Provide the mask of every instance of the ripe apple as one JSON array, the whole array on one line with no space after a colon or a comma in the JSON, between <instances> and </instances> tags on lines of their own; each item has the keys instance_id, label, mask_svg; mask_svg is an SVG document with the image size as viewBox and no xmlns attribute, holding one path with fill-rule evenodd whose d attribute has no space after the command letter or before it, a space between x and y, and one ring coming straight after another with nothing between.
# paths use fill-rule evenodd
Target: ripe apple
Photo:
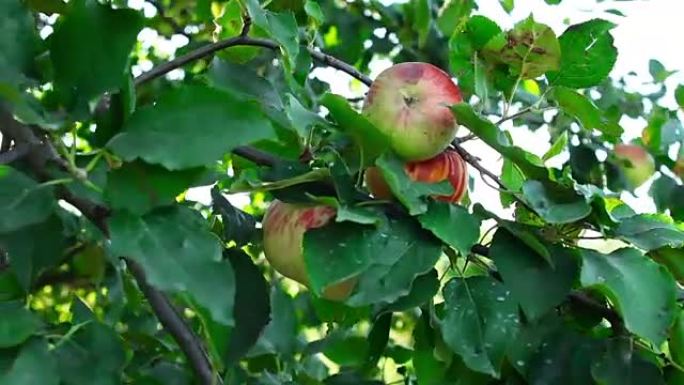
<instances>
[{"instance_id":1,"label":"ripe apple","mask_svg":"<svg viewBox=\"0 0 684 385\"><path fill-rule=\"evenodd\" d=\"M655 171L655 162L652 156L642 147L638 145L626 144L619 144L614 147L614 153L615 157L620 163L620 167L629 185L633 188L637 188L647 181Z\"/></svg>"},{"instance_id":2,"label":"ripe apple","mask_svg":"<svg viewBox=\"0 0 684 385\"><path fill-rule=\"evenodd\" d=\"M411 180L419 182L432 183L436 183L448 180L452 186L454 190L451 195L441 196L434 196L435 199L451 203L458 203L463 197L467 189L467 169L466 164L462 157L454 150L447 150L432 158L424 161L416 162L406 162L404 169ZM366 170L365 177L366 185L374 196L379 199L391 199L392 195L391 190L382 176L381 172L375 167L371 167Z\"/></svg>"},{"instance_id":3,"label":"ripe apple","mask_svg":"<svg viewBox=\"0 0 684 385\"><path fill-rule=\"evenodd\" d=\"M282 275L309 287L309 281L305 266L303 251L303 237L307 230L324 226L336 216L336 210L332 207L320 205L316 206L291 204L276 200L269 206L262 223L264 242L264 253L271 266ZM342 301L348 297L356 284L356 279L349 279L326 288L322 297L331 300Z\"/></svg>"},{"instance_id":4,"label":"ripe apple","mask_svg":"<svg viewBox=\"0 0 684 385\"><path fill-rule=\"evenodd\" d=\"M364 101L363 114L382 132L388 137L392 148L400 157L407 161L420 161L430 159L444 150L455 137L458 126L455 118L449 106L462 102L461 90L454 84L448 74L432 64L416 62L407 62L394 65L379 74L371 86Z\"/></svg>"}]
</instances>

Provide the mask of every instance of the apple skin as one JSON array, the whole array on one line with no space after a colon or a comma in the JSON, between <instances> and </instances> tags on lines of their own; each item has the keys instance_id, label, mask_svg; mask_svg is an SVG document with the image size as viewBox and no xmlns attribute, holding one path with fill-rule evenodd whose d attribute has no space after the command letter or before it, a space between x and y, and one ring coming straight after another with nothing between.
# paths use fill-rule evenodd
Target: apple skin
<instances>
[{"instance_id":1,"label":"apple skin","mask_svg":"<svg viewBox=\"0 0 684 385\"><path fill-rule=\"evenodd\" d=\"M331 221L336 215L336 210L332 207L320 205L316 206L290 204L275 199L270 205L262 221L264 254L272 267L282 275L309 287L309 280L306 271L303 253L303 238L306 230L322 227ZM325 288L322 298L337 301L343 301L350 295L356 283L356 279L349 279Z\"/></svg>"},{"instance_id":2,"label":"apple skin","mask_svg":"<svg viewBox=\"0 0 684 385\"><path fill-rule=\"evenodd\" d=\"M462 102L462 96L460 90L453 82L448 74L432 64L416 62L407 62L394 65L379 74L372 84L364 100L363 114L383 133L387 136L394 152L406 161L420 161L430 159L446 149L450 142L455 138L458 126L455 118L449 106Z\"/></svg>"},{"instance_id":3,"label":"apple skin","mask_svg":"<svg viewBox=\"0 0 684 385\"><path fill-rule=\"evenodd\" d=\"M467 167L465 162L461 156L454 150L446 150L433 158L419 162L406 162L404 169L410 179L417 182L432 183L436 183L448 180L454 189L452 195L434 196L435 199L450 203L459 203L467 190ZM377 167L371 167L366 170L365 176L366 184L373 196L379 199L391 199L393 196L391 191L384 179L380 171Z\"/></svg>"},{"instance_id":4,"label":"apple skin","mask_svg":"<svg viewBox=\"0 0 684 385\"><path fill-rule=\"evenodd\" d=\"M629 144L619 144L614 147L614 153L615 157L620 163L620 167L629 185L633 188L637 188L647 181L651 177L655 171L655 162L652 156L641 146Z\"/></svg>"}]
</instances>

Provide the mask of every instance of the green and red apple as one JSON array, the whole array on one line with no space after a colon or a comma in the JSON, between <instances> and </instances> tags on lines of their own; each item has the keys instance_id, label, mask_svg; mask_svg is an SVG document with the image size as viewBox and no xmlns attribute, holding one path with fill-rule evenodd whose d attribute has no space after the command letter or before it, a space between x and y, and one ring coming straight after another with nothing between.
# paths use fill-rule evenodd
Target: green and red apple
<instances>
[{"instance_id":1,"label":"green and red apple","mask_svg":"<svg viewBox=\"0 0 684 385\"><path fill-rule=\"evenodd\" d=\"M309 288L310 284L304 261L303 248L304 233L308 230L323 227L335 218L336 212L334 208L322 205L306 205L286 203L275 199L267 210L262 223L264 241L263 245L266 258L274 269L285 277L292 279ZM356 283L356 279L352 278L327 287L324 291L322 297L331 300L341 301L346 299L351 293Z\"/></svg>"},{"instance_id":2,"label":"green and red apple","mask_svg":"<svg viewBox=\"0 0 684 385\"><path fill-rule=\"evenodd\" d=\"M455 137L458 124L449 106L462 102L462 96L460 90L447 73L432 64L416 62L408 62L395 65L381 72L373 82L364 100L363 115L388 137L391 147L395 153L406 161L421 161L431 159L444 150Z\"/></svg>"},{"instance_id":3,"label":"green and red apple","mask_svg":"<svg viewBox=\"0 0 684 385\"><path fill-rule=\"evenodd\" d=\"M624 175L627 182L631 188L636 188L642 185L652 176L655 171L655 161L648 151L639 145L629 144L619 144L614 147L614 154L615 158L619 163L620 168Z\"/></svg>"},{"instance_id":4,"label":"green and red apple","mask_svg":"<svg viewBox=\"0 0 684 385\"><path fill-rule=\"evenodd\" d=\"M407 162L404 167L404 170L410 179L416 182L433 183L438 183L444 181L449 181L454 191L449 195L442 195L434 196L435 199L446 202L453 203L459 203L467 191L467 169L466 164L462 157L454 150L447 150L434 157L425 161L413 162ZM376 199L391 199L393 195L389 187L383 177L380 171L377 167L371 167L366 170L365 177L366 185Z\"/></svg>"}]
</instances>

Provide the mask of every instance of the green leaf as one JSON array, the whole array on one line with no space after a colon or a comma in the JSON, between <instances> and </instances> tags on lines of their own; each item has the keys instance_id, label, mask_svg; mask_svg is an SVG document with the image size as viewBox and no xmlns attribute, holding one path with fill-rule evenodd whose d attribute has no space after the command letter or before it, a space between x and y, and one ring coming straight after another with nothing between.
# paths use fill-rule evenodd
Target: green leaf
<instances>
[{"instance_id":1,"label":"green leaf","mask_svg":"<svg viewBox=\"0 0 684 385\"><path fill-rule=\"evenodd\" d=\"M624 337L607 341L607 345L606 350L602 356L592 364L592 374L594 378L599 384L612 385L644 384L665 385L662 374L658 366L644 358L634 351L633 340Z\"/></svg>"},{"instance_id":2,"label":"green leaf","mask_svg":"<svg viewBox=\"0 0 684 385\"><path fill-rule=\"evenodd\" d=\"M558 70L561 56L561 48L553 30L546 25L536 22L531 16L516 24L512 30L506 33L502 33L493 38L485 45L483 53L490 62L499 62L507 64L510 68L511 73L524 79L534 79L549 71Z\"/></svg>"},{"instance_id":3,"label":"green leaf","mask_svg":"<svg viewBox=\"0 0 684 385\"><path fill-rule=\"evenodd\" d=\"M292 298L277 285L273 285L270 296L271 310L271 317L270 322L267 326L252 353L267 352L289 357L294 353L297 341L297 319L295 306Z\"/></svg>"},{"instance_id":4,"label":"green leaf","mask_svg":"<svg viewBox=\"0 0 684 385\"><path fill-rule=\"evenodd\" d=\"M338 207L335 219L338 222L342 222L347 221L361 224L374 225L378 226L382 224L385 219L381 212L372 209L368 207L342 205Z\"/></svg>"},{"instance_id":5,"label":"green leaf","mask_svg":"<svg viewBox=\"0 0 684 385\"><path fill-rule=\"evenodd\" d=\"M527 377L531 384L578 385L593 384L591 373L591 366L601 347L598 341L568 328L564 328L543 341L536 355L528 362Z\"/></svg>"},{"instance_id":6,"label":"green leaf","mask_svg":"<svg viewBox=\"0 0 684 385\"><path fill-rule=\"evenodd\" d=\"M67 9L67 5L64 1L60 0L26 0L27 5L34 11L42 12L46 14L63 13Z\"/></svg>"},{"instance_id":7,"label":"green leaf","mask_svg":"<svg viewBox=\"0 0 684 385\"><path fill-rule=\"evenodd\" d=\"M309 17L316 21L317 24L323 24L325 21L325 16L319 5L316 0L306 0L304 7L305 11Z\"/></svg>"},{"instance_id":8,"label":"green leaf","mask_svg":"<svg viewBox=\"0 0 684 385\"><path fill-rule=\"evenodd\" d=\"M616 24L600 19L593 19L583 23L570 26L559 38L562 53L559 70L548 74L550 81L555 85L573 88L586 88L598 85L607 78L617 59L617 50L613 44L613 38L609 32Z\"/></svg>"},{"instance_id":9,"label":"green leaf","mask_svg":"<svg viewBox=\"0 0 684 385\"><path fill-rule=\"evenodd\" d=\"M467 17L476 6L475 2L472 0L449 0L444 2L438 13L437 24L438 27L443 34L450 37L455 31L462 19Z\"/></svg>"},{"instance_id":10,"label":"green leaf","mask_svg":"<svg viewBox=\"0 0 684 385\"><path fill-rule=\"evenodd\" d=\"M622 133L622 129L617 123L605 121L597 107L586 97L566 87L555 87L553 91L553 98L558 102L559 106L562 110L578 119L584 129L589 131L596 129L613 138L618 138Z\"/></svg>"},{"instance_id":11,"label":"green leaf","mask_svg":"<svg viewBox=\"0 0 684 385\"><path fill-rule=\"evenodd\" d=\"M552 224L559 224L572 223L581 220L591 213L591 207L584 199L573 192L569 192L564 190L555 190L536 180L529 180L524 183L522 190L524 199L543 219Z\"/></svg>"},{"instance_id":12,"label":"green leaf","mask_svg":"<svg viewBox=\"0 0 684 385\"><path fill-rule=\"evenodd\" d=\"M125 352L118 334L112 329L105 325L90 320L89 323L85 324L73 334L64 336L58 347L54 350L57 357L59 373L65 385L107 385L120 383L123 369L126 362Z\"/></svg>"},{"instance_id":13,"label":"green leaf","mask_svg":"<svg viewBox=\"0 0 684 385\"><path fill-rule=\"evenodd\" d=\"M227 261L222 261L220 241L208 230L206 222L199 213L184 207L173 207L158 209L142 217L134 216L125 212L117 212L108 220L111 236L111 251L113 255L130 257L140 263L144 269L150 284L162 290L173 292L187 292L200 305L209 310L214 320L225 325L233 325L233 308L235 289L235 279L233 270Z\"/></svg>"},{"instance_id":14,"label":"green leaf","mask_svg":"<svg viewBox=\"0 0 684 385\"><path fill-rule=\"evenodd\" d=\"M292 124L296 129L300 137L308 137L311 128L316 125L325 125L325 120L312 111L307 109L291 94L287 94L288 103L285 111Z\"/></svg>"},{"instance_id":15,"label":"green leaf","mask_svg":"<svg viewBox=\"0 0 684 385\"><path fill-rule=\"evenodd\" d=\"M684 312L680 309L677 314L676 319L671 329L670 336L668 343L668 347L673 361L680 366L684 364Z\"/></svg>"},{"instance_id":16,"label":"green leaf","mask_svg":"<svg viewBox=\"0 0 684 385\"><path fill-rule=\"evenodd\" d=\"M324 347L323 354L329 359L341 366L357 367L362 366L369 353L369 343L366 338L358 336L349 336L351 337L340 339L333 339Z\"/></svg>"},{"instance_id":17,"label":"green leaf","mask_svg":"<svg viewBox=\"0 0 684 385\"><path fill-rule=\"evenodd\" d=\"M669 77L678 71L668 71L660 61L653 59L649 59L649 72L653 79L654 83L661 83L665 81Z\"/></svg>"},{"instance_id":18,"label":"green leaf","mask_svg":"<svg viewBox=\"0 0 684 385\"><path fill-rule=\"evenodd\" d=\"M368 369L374 368L377 364L378 360L382 357L389 341L392 322L392 313L386 313L377 317L367 337L368 343L368 354L365 360L365 368Z\"/></svg>"},{"instance_id":19,"label":"green leaf","mask_svg":"<svg viewBox=\"0 0 684 385\"><path fill-rule=\"evenodd\" d=\"M403 221L390 221L390 227L378 230L375 253L372 257L370 265L359 277L354 294L346 302L353 306L358 306L382 302L392 302L410 293L413 283L417 277L426 273L432 269L441 255L441 243L428 233L409 222Z\"/></svg>"},{"instance_id":20,"label":"green leaf","mask_svg":"<svg viewBox=\"0 0 684 385\"><path fill-rule=\"evenodd\" d=\"M543 347L546 347L553 334L558 332L563 326L562 320L558 315L551 312L542 318L522 324L520 331L515 341L508 347L507 356L512 365L521 375L525 376L532 366L531 364L539 350Z\"/></svg>"},{"instance_id":21,"label":"green leaf","mask_svg":"<svg viewBox=\"0 0 684 385\"><path fill-rule=\"evenodd\" d=\"M412 362L417 380L420 384L435 385L441 384L444 380L447 369L446 363L436 358L434 352L436 344L438 340L438 334L432 327L429 313L423 312L416 322L413 331L413 336L414 342L413 347Z\"/></svg>"},{"instance_id":22,"label":"green leaf","mask_svg":"<svg viewBox=\"0 0 684 385\"><path fill-rule=\"evenodd\" d=\"M674 224L668 216L655 214L654 215L642 214L623 219L614 232L616 235L638 247L645 250L652 250L667 246L675 248L684 246L684 228Z\"/></svg>"},{"instance_id":23,"label":"green leaf","mask_svg":"<svg viewBox=\"0 0 684 385\"><path fill-rule=\"evenodd\" d=\"M419 276L412 282L411 291L406 295L399 298L393 302L383 307L381 311L394 312L399 312L408 310L423 305L434 297L438 292L440 285L437 272L434 268L427 273Z\"/></svg>"},{"instance_id":24,"label":"green leaf","mask_svg":"<svg viewBox=\"0 0 684 385\"><path fill-rule=\"evenodd\" d=\"M418 47L422 49L425 45L430 31L432 8L432 0L415 0L413 3L414 7L413 12L413 29L418 32Z\"/></svg>"},{"instance_id":25,"label":"green leaf","mask_svg":"<svg viewBox=\"0 0 684 385\"><path fill-rule=\"evenodd\" d=\"M597 289L614 303L624 318L626 328L637 335L655 344L659 344L666 339L668 329L674 320L675 298L675 283L670 273L664 268L634 249L623 248L608 254L602 254L589 250L581 250L582 261L581 274L581 284L585 287L592 287Z\"/></svg>"},{"instance_id":26,"label":"green leaf","mask_svg":"<svg viewBox=\"0 0 684 385\"><path fill-rule=\"evenodd\" d=\"M40 185L24 174L8 166L0 165L0 234L14 231L28 225L35 224L43 221L52 213L55 208L55 202L52 187L44 185Z\"/></svg>"},{"instance_id":27,"label":"green leaf","mask_svg":"<svg viewBox=\"0 0 684 385\"><path fill-rule=\"evenodd\" d=\"M321 99L321 104L329 110L330 114L337 123L342 132L344 132L352 137L360 149L363 166L372 165L379 156L389 148L389 139L362 115L355 111L343 97L330 93L326 93Z\"/></svg>"},{"instance_id":28,"label":"green leaf","mask_svg":"<svg viewBox=\"0 0 684 385\"><path fill-rule=\"evenodd\" d=\"M418 219L423 227L431 232L440 239L461 253L461 255L468 255L472 246L478 242L480 231L480 221L463 207L442 202L431 201L427 212L419 216Z\"/></svg>"},{"instance_id":29,"label":"green leaf","mask_svg":"<svg viewBox=\"0 0 684 385\"><path fill-rule=\"evenodd\" d=\"M220 192L216 186L211 191L214 212L221 214L223 225L223 236L225 241L234 241L238 247L243 246L251 241L256 231L256 221L254 217L247 213L234 207Z\"/></svg>"},{"instance_id":30,"label":"green leaf","mask_svg":"<svg viewBox=\"0 0 684 385\"><path fill-rule=\"evenodd\" d=\"M494 124L480 116L475 112L471 106L465 103L462 103L451 107L459 123L465 126L488 145L505 157L514 162L529 179L548 180L548 172L543 166L543 161L533 154L529 153L518 147L513 145L507 135Z\"/></svg>"},{"instance_id":31,"label":"green leaf","mask_svg":"<svg viewBox=\"0 0 684 385\"><path fill-rule=\"evenodd\" d=\"M684 249L680 248L674 248L665 247L650 251L649 256L659 263L665 266L673 276L680 284L684 284Z\"/></svg>"},{"instance_id":32,"label":"green leaf","mask_svg":"<svg viewBox=\"0 0 684 385\"><path fill-rule=\"evenodd\" d=\"M520 169L508 158L504 158L502 164L501 179L503 183L507 188L507 190L516 193L520 192L526 178ZM504 207L508 207L516 201L515 196L507 192L501 191L500 194L500 199Z\"/></svg>"},{"instance_id":33,"label":"green leaf","mask_svg":"<svg viewBox=\"0 0 684 385\"><path fill-rule=\"evenodd\" d=\"M410 215L418 215L427 212L428 208L427 197L431 195L449 195L453 193L453 188L449 182L445 181L438 183L426 183L413 181L406 172L404 163L394 154L387 152L377 159L376 163L393 194L409 211Z\"/></svg>"},{"instance_id":34,"label":"green leaf","mask_svg":"<svg viewBox=\"0 0 684 385\"><path fill-rule=\"evenodd\" d=\"M464 279L454 278L444 287L445 309L445 316L442 321L441 328L445 342L453 351L461 356L464 362L470 369L497 377L499 377L505 353L508 347L515 338L519 329L519 322L516 302L511 298L510 293L504 285L489 277L473 277Z\"/></svg>"},{"instance_id":35,"label":"green leaf","mask_svg":"<svg viewBox=\"0 0 684 385\"><path fill-rule=\"evenodd\" d=\"M506 12L510 14L514 8L515 6L515 4L514 0L499 0L499 2L501 6Z\"/></svg>"},{"instance_id":36,"label":"green leaf","mask_svg":"<svg viewBox=\"0 0 684 385\"><path fill-rule=\"evenodd\" d=\"M579 266L573 255L566 249L556 246L551 248L550 258L554 261L552 265L543 260L532 250L506 230L499 230L495 235L490 250L489 257L494 261L506 287L511 290L512 297L520 304L527 317L533 320L541 317L563 301L570 291L579 273Z\"/></svg>"},{"instance_id":37,"label":"green leaf","mask_svg":"<svg viewBox=\"0 0 684 385\"><path fill-rule=\"evenodd\" d=\"M270 321L270 309L269 286L262 273L247 254L241 251L234 249L226 252L235 275L236 294L233 315L235 322L235 326L231 334L225 361L228 366L235 363L246 354L256 342Z\"/></svg>"},{"instance_id":38,"label":"green leaf","mask_svg":"<svg viewBox=\"0 0 684 385\"><path fill-rule=\"evenodd\" d=\"M58 373L55 360L48 350L48 345L45 341L36 339L29 342L22 347L17 357L12 363L10 368L6 371L0 371L0 384L7 385L56 385L60 384L60 377Z\"/></svg>"},{"instance_id":39,"label":"green leaf","mask_svg":"<svg viewBox=\"0 0 684 385\"><path fill-rule=\"evenodd\" d=\"M34 19L22 1L18 0L5 0L0 3L0 87L4 83L14 86L23 81L32 66L38 40L35 32Z\"/></svg>"},{"instance_id":40,"label":"green leaf","mask_svg":"<svg viewBox=\"0 0 684 385\"><path fill-rule=\"evenodd\" d=\"M680 85L676 88L675 93L675 97L676 101L680 108L684 110L684 85Z\"/></svg>"},{"instance_id":41,"label":"green leaf","mask_svg":"<svg viewBox=\"0 0 684 385\"><path fill-rule=\"evenodd\" d=\"M105 195L113 210L127 210L134 214L143 215L156 207L170 205L174 203L177 196L190 187L206 170L202 168L197 168L175 171L171 171L156 165L151 165L141 161L135 161L131 163L126 163L121 167L110 171L107 176Z\"/></svg>"},{"instance_id":42,"label":"green leaf","mask_svg":"<svg viewBox=\"0 0 684 385\"><path fill-rule=\"evenodd\" d=\"M70 2L68 11L56 26L53 34L49 40L51 60L54 68L57 87L73 94L81 102L85 102L106 91L110 91L119 87L129 62L129 57L139 32L143 26L143 17L139 12L129 9L113 9L94 1L76 0Z\"/></svg>"},{"instance_id":43,"label":"green leaf","mask_svg":"<svg viewBox=\"0 0 684 385\"><path fill-rule=\"evenodd\" d=\"M208 165L219 159L226 153L238 146L273 137L274 131L270 121L265 118L259 106L253 102L240 101L228 93L203 86L196 85L182 87L162 95L156 104L138 109L125 124L122 132L118 134L109 142L108 147L128 162L138 158L144 160L148 163L161 165L170 170L176 170Z\"/></svg>"},{"instance_id":44,"label":"green leaf","mask_svg":"<svg viewBox=\"0 0 684 385\"><path fill-rule=\"evenodd\" d=\"M207 74L210 84L215 87L230 93L238 100L250 100L279 109L284 107L282 98L278 91L270 81L258 74L253 66L248 64L236 64L225 60L221 60L216 58L212 62Z\"/></svg>"},{"instance_id":45,"label":"green leaf","mask_svg":"<svg viewBox=\"0 0 684 385\"><path fill-rule=\"evenodd\" d=\"M294 16L291 12L275 13L262 9L258 0L246 0L246 7L255 25L268 32L274 40L276 40L283 51L290 67L293 68L296 66L296 59L299 52L299 43L298 28L296 20Z\"/></svg>"},{"instance_id":46,"label":"green leaf","mask_svg":"<svg viewBox=\"0 0 684 385\"><path fill-rule=\"evenodd\" d=\"M546 161L562 153L566 149L568 141L568 136L567 131L563 131L563 133L557 137L551 147L542 157L543 160Z\"/></svg>"},{"instance_id":47,"label":"green leaf","mask_svg":"<svg viewBox=\"0 0 684 385\"><path fill-rule=\"evenodd\" d=\"M0 312L4 315L0 319L0 348L9 348L21 344L31 336L36 333L41 326L41 322L38 316L28 310L19 303L0 303Z\"/></svg>"}]
</instances>

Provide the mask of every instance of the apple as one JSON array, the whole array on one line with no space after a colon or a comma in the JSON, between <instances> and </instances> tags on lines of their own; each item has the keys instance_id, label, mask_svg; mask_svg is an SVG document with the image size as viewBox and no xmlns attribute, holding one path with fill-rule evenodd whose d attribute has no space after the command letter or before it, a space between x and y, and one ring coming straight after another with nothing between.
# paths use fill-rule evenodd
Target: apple
<instances>
[{"instance_id":1,"label":"apple","mask_svg":"<svg viewBox=\"0 0 684 385\"><path fill-rule=\"evenodd\" d=\"M436 183L448 180L454 189L453 194L444 196L434 196L435 199L451 203L458 203L463 197L467 189L467 169L466 164L462 157L454 150L447 150L432 158L424 161L416 162L406 162L404 169L411 180L418 182L431 183ZM392 195L391 191L380 171L377 167L371 167L366 170L365 176L366 184L373 196L379 199L391 199Z\"/></svg>"},{"instance_id":2,"label":"apple","mask_svg":"<svg viewBox=\"0 0 684 385\"><path fill-rule=\"evenodd\" d=\"M455 137L458 126L455 118L449 106L462 102L461 93L448 74L432 64L416 62L407 62L395 65L381 72L373 82L364 100L363 115L383 133L387 136L394 152L406 161L420 161L432 158L444 150Z\"/></svg>"},{"instance_id":3,"label":"apple","mask_svg":"<svg viewBox=\"0 0 684 385\"><path fill-rule=\"evenodd\" d=\"M642 147L638 145L628 144L617 144L614 148L614 154L625 177L630 187L635 188L639 187L650 178L655 171L655 162L652 156Z\"/></svg>"},{"instance_id":4,"label":"apple","mask_svg":"<svg viewBox=\"0 0 684 385\"><path fill-rule=\"evenodd\" d=\"M336 216L336 210L332 207L321 205L314 206L286 203L275 199L270 205L262 221L264 254L272 267L282 275L309 287L309 281L305 266L303 251L303 237L307 230L324 226ZM349 279L328 287L324 291L322 297L331 300L342 301L348 297L356 284L356 279Z\"/></svg>"}]
</instances>

